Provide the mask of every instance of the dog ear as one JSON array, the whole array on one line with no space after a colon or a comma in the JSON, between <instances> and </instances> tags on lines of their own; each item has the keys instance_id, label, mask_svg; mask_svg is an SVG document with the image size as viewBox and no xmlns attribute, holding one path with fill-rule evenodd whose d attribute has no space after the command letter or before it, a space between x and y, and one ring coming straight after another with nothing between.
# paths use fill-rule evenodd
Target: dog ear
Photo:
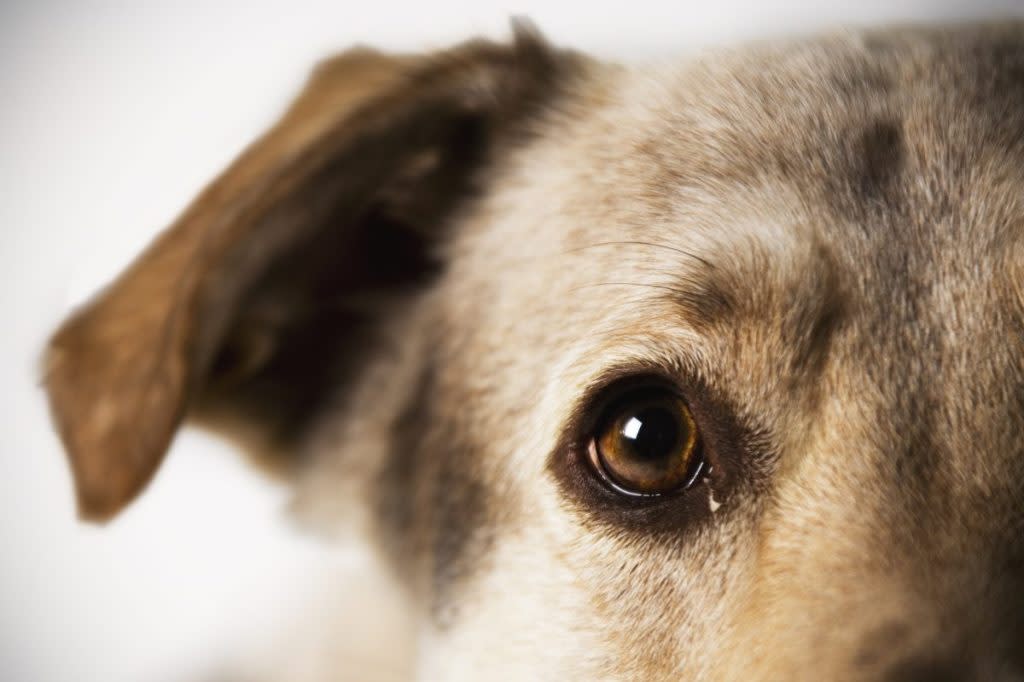
<instances>
[{"instance_id":1,"label":"dog ear","mask_svg":"<svg viewBox=\"0 0 1024 682\"><path fill-rule=\"evenodd\" d=\"M448 218L473 192L475 179L495 150L524 130L518 123L549 101L573 59L548 47L533 31L518 25L511 45L477 41L424 57L390 56L359 48L321 64L283 118L202 192L184 214L96 299L72 315L52 337L46 358L45 383L54 420L70 458L82 518L109 519L136 496L155 473L179 425L187 415L225 429L249 449L271 454L286 452L308 425L320 402L350 378L365 351L358 339L388 300L425 286L444 266L436 258Z\"/></svg>"}]
</instances>

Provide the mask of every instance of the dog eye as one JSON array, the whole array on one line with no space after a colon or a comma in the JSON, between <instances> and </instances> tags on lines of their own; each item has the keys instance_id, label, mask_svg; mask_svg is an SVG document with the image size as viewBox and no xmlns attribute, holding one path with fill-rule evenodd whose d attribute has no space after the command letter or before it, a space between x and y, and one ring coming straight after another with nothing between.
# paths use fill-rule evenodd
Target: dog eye
<instances>
[{"instance_id":1,"label":"dog eye","mask_svg":"<svg viewBox=\"0 0 1024 682\"><path fill-rule=\"evenodd\" d=\"M704 466L699 430L690 410L682 399L669 390L648 388L629 392L606 409L589 444L590 462L595 471L619 492L632 495L658 495L686 489L698 479Z\"/></svg>"}]
</instances>

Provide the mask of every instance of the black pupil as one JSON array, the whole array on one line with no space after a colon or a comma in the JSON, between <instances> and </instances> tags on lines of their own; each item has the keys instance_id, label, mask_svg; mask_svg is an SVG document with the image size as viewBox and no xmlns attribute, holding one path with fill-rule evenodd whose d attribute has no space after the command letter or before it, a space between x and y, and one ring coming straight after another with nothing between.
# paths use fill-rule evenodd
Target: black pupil
<instances>
[{"instance_id":1,"label":"black pupil","mask_svg":"<svg viewBox=\"0 0 1024 682\"><path fill-rule=\"evenodd\" d=\"M679 445L682 427L675 412L663 406L653 405L642 408L623 420L620 434L636 458L651 461L661 460L675 455Z\"/></svg>"}]
</instances>

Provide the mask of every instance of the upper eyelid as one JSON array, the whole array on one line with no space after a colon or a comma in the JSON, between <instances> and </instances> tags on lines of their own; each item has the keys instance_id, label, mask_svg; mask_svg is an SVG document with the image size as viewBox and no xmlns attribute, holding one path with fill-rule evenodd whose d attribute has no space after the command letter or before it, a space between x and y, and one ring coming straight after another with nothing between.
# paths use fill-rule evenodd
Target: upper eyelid
<instances>
[{"instance_id":1,"label":"upper eyelid","mask_svg":"<svg viewBox=\"0 0 1024 682\"><path fill-rule=\"evenodd\" d=\"M703 382L686 381L682 376L686 373L677 367L669 368L662 364L656 364L649 361L640 361L633 363L623 363L607 368L588 382L580 392L575 400L566 423L567 427L578 434L593 428L600 414L607 405L614 400L614 396L606 394L614 387L623 392L631 388L638 388L648 383L652 386L659 386L671 389L689 404L692 399L692 387L688 390L688 384Z\"/></svg>"},{"instance_id":2,"label":"upper eyelid","mask_svg":"<svg viewBox=\"0 0 1024 682\"><path fill-rule=\"evenodd\" d=\"M615 378L644 373L663 376L667 379L686 383L689 378L706 378L712 368L704 350L711 340L695 329L683 324L661 327L655 332L646 330L642 326L628 327L629 321L623 323L622 331L595 336L593 340L576 346L574 356L554 378L561 384L579 386L578 393L583 394L598 386L607 384Z\"/></svg>"}]
</instances>

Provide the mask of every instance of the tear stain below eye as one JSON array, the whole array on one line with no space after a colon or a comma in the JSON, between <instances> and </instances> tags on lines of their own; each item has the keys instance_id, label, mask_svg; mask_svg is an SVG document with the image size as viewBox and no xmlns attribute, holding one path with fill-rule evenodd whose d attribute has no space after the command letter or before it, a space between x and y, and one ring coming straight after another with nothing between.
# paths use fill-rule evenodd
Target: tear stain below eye
<instances>
[{"instance_id":1,"label":"tear stain below eye","mask_svg":"<svg viewBox=\"0 0 1024 682\"><path fill-rule=\"evenodd\" d=\"M710 484L710 479L706 477L702 479L702 483L708 487L708 498L709 508L712 513L716 512L721 507L721 503L715 500L714 495L714 491Z\"/></svg>"}]
</instances>

